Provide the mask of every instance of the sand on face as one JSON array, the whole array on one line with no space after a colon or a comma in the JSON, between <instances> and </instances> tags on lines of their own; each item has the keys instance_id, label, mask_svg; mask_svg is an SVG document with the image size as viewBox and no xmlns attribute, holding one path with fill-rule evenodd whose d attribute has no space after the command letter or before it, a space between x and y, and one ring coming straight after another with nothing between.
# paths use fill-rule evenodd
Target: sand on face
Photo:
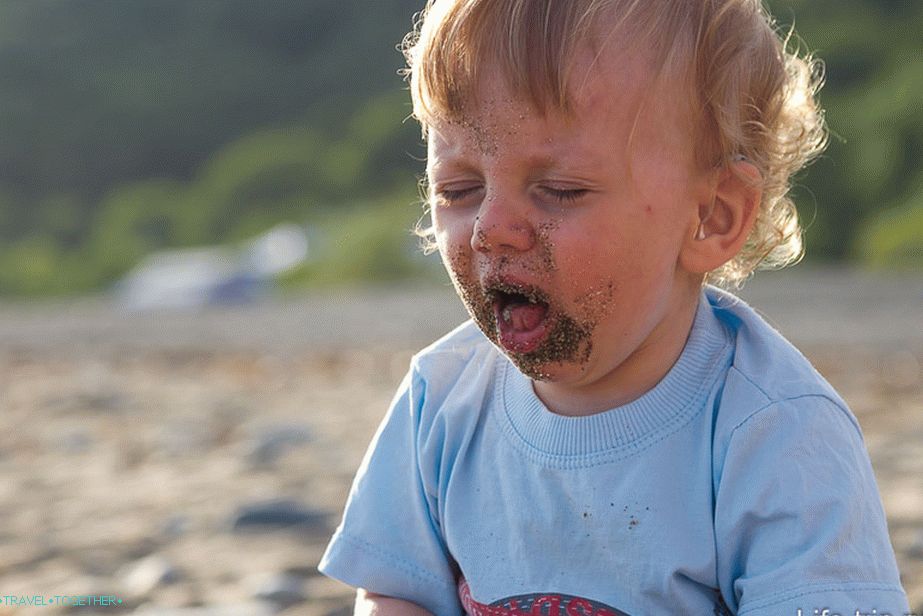
<instances>
[{"instance_id":1,"label":"sand on face","mask_svg":"<svg viewBox=\"0 0 923 616\"><path fill-rule=\"evenodd\" d=\"M34 307L0 305L0 595L109 594L124 600L118 611L142 613L147 607L235 605L253 615L268 604L294 614L349 614L351 590L317 575L314 569L344 502L354 470L407 365L411 353L466 317L449 288L369 290L184 314L121 314L99 300ZM923 326L923 280L911 277L888 279L845 271L799 271L757 278L744 294L797 343L847 400L859 418L876 471L904 581L913 607L923 606ZM245 525L246 513L268 504L279 505L264 515L302 515L297 527ZM35 609L0 604L0 614L32 613ZM42 613L64 612L64 608L49 605Z\"/></svg>"}]
</instances>

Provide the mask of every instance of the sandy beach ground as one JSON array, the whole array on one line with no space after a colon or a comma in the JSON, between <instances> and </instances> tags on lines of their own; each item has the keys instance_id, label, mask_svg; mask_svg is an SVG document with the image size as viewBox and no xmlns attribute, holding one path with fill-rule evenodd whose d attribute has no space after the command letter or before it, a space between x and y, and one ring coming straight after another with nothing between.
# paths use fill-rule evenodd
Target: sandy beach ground
<instances>
[{"instance_id":1,"label":"sandy beach ground","mask_svg":"<svg viewBox=\"0 0 923 616\"><path fill-rule=\"evenodd\" d=\"M351 590L317 575L315 566L339 516L354 471L412 353L465 318L449 288L380 288L273 300L261 304L184 313L125 314L101 298L41 305L0 304L0 614L122 613L178 616L341 615L350 613ZM878 479L905 586L918 613L923 608L923 276L888 276L846 271L799 268L791 272L760 275L741 293L799 346L848 401L861 422Z\"/></svg>"}]
</instances>

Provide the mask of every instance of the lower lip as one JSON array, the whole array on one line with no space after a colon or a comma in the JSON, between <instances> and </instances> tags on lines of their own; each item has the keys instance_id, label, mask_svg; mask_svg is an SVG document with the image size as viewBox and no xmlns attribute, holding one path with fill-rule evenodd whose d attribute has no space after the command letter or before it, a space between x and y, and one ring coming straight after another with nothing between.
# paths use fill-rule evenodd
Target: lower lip
<instances>
[{"instance_id":1,"label":"lower lip","mask_svg":"<svg viewBox=\"0 0 923 616\"><path fill-rule=\"evenodd\" d=\"M545 339L548 332L549 317L546 315L539 325L529 331L515 331L502 317L500 305L494 304L494 312L498 334L498 342L503 349L511 353L524 354L535 351Z\"/></svg>"}]
</instances>

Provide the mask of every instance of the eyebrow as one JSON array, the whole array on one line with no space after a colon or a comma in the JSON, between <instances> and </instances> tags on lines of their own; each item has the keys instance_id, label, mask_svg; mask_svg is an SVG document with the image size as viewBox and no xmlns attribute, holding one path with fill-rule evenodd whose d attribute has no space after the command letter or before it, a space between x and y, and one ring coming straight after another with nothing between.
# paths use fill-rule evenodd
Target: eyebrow
<instances>
[{"instance_id":1,"label":"eyebrow","mask_svg":"<svg viewBox=\"0 0 923 616\"><path fill-rule=\"evenodd\" d=\"M597 149L587 148L585 144L574 145L573 140L556 133L547 135L547 139L535 145L535 150L515 153L516 163L523 163L535 173L559 170L565 173L586 176L598 173L601 160L606 157ZM452 171L465 171L478 172L481 158L485 156L484 152L479 151L475 144L468 144L465 137L451 139L442 134L430 136L440 141L440 155L436 163L430 155L427 159L427 173L434 173L446 168Z\"/></svg>"},{"instance_id":2,"label":"eyebrow","mask_svg":"<svg viewBox=\"0 0 923 616\"><path fill-rule=\"evenodd\" d=\"M432 174L446 170L450 171L477 172L477 166L471 162L465 157L450 157L452 158L441 157L436 163L432 162L433 158L428 158L426 168L427 174Z\"/></svg>"}]
</instances>

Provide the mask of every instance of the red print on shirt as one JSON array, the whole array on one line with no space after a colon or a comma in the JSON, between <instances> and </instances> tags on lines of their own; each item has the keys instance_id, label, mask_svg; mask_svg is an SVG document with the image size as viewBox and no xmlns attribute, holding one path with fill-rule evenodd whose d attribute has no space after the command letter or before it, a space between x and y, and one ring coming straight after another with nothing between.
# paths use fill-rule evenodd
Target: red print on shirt
<instances>
[{"instance_id":1,"label":"red print on shirt","mask_svg":"<svg viewBox=\"0 0 923 616\"><path fill-rule=\"evenodd\" d=\"M624 612L598 602L589 599L554 593L539 593L509 597L487 605L477 602L471 595L470 588L465 580L461 579L458 585L459 598L468 616L630 616Z\"/></svg>"}]
</instances>

